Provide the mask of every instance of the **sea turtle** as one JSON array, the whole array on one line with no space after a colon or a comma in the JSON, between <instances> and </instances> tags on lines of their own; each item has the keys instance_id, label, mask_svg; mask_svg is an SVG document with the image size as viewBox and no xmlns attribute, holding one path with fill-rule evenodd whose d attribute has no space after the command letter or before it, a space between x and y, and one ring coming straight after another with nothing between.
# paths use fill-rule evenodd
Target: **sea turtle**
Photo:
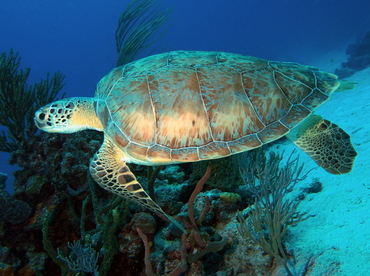
<instances>
[{"instance_id":1,"label":"sea turtle","mask_svg":"<svg viewBox=\"0 0 370 276\"><path fill-rule=\"evenodd\" d=\"M94 98L70 98L59 100L41 108L35 115L35 122L38 128L48 132L70 133L86 129L93 129L104 132L104 143L92 159L90 166L91 175L98 184L107 190L136 202L171 220L149 196L138 182L126 163L154 165L190 162L219 158L250 150L276 140L285 135L313 158L317 164L332 174L347 174L352 168L356 152L351 144L349 135L336 125L311 113L320 105L339 87L340 83L335 75L323 72L316 68L287 62L273 62L258 58L223 52L174 51L144 58L114 69L98 82Z\"/></svg>"}]
</instances>

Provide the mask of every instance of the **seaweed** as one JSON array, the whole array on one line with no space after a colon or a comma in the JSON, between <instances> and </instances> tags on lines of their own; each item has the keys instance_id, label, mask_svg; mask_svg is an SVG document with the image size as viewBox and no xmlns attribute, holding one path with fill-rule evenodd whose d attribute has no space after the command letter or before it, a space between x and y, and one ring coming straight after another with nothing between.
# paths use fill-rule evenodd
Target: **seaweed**
<instances>
[{"instance_id":1,"label":"seaweed","mask_svg":"<svg viewBox=\"0 0 370 276\"><path fill-rule=\"evenodd\" d=\"M118 55L117 67L128 63L134 60L163 36L169 27L168 25L162 32L160 30L170 18L173 8L171 7L164 9L162 5L162 2L145 0L133 0L128 5L120 17L117 30L116 31L116 44Z\"/></svg>"},{"instance_id":2,"label":"seaweed","mask_svg":"<svg viewBox=\"0 0 370 276\"><path fill-rule=\"evenodd\" d=\"M35 137L37 130L33 120L35 111L40 107L54 100L63 87L63 81L65 76L58 71L50 78L49 74L43 79L33 85L28 85L27 82L30 72L30 68L20 69L20 56L11 49L8 55L5 53L0 54L0 124L7 128L7 132L3 131L0 137L0 151L11 152L25 148L28 143Z\"/></svg>"}]
</instances>

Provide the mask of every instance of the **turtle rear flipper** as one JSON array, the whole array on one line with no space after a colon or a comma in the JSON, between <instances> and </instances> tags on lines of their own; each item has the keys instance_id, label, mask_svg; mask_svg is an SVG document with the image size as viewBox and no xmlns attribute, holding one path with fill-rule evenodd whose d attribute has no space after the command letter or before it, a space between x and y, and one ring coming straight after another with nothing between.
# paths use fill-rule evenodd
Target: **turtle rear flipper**
<instances>
[{"instance_id":1,"label":"turtle rear flipper","mask_svg":"<svg viewBox=\"0 0 370 276\"><path fill-rule=\"evenodd\" d=\"M334 91L337 92L341 92L354 89L358 83L349 81L347 80L341 80L340 82L340 86Z\"/></svg>"},{"instance_id":2,"label":"turtle rear flipper","mask_svg":"<svg viewBox=\"0 0 370 276\"><path fill-rule=\"evenodd\" d=\"M344 174L350 172L353 166L355 158L357 154L350 140L350 136L342 129L337 125L317 115L312 115L291 131L286 137L304 151L320 166L330 173L335 174Z\"/></svg>"},{"instance_id":3,"label":"turtle rear flipper","mask_svg":"<svg viewBox=\"0 0 370 276\"><path fill-rule=\"evenodd\" d=\"M90 163L90 172L94 180L103 188L117 195L135 202L149 209L164 219L173 223L185 233L187 233L182 226L175 220L164 212L150 197L145 191L134 175L124 161L122 161L122 152L118 149L108 140L105 141Z\"/></svg>"}]
</instances>

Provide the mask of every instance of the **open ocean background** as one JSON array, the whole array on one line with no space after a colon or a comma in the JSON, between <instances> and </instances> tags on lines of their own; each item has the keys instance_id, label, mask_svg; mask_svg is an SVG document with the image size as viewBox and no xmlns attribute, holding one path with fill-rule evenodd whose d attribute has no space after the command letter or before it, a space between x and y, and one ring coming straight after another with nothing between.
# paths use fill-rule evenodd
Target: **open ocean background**
<instances>
[{"instance_id":1,"label":"open ocean background","mask_svg":"<svg viewBox=\"0 0 370 276\"><path fill-rule=\"evenodd\" d=\"M166 34L155 44L158 52L174 50L217 50L255 56L272 60L293 61L315 66L309 62L318 57L354 42L366 32L370 30L370 0L346 0L235 0L231 1L203 0L172 1L165 0L163 6L174 6L172 25ZM20 54L22 67L31 67L29 85L46 76L47 72L53 73L59 71L66 75L64 90L67 96L93 96L96 83L107 73L115 67L117 56L115 44L115 32L120 15L129 2L121 0L66 0L62 1L52 0L0 0L0 52L8 53L11 48ZM0 152L0 171L8 174L8 185L13 184L12 173L16 168L7 164L8 155Z\"/></svg>"}]
</instances>

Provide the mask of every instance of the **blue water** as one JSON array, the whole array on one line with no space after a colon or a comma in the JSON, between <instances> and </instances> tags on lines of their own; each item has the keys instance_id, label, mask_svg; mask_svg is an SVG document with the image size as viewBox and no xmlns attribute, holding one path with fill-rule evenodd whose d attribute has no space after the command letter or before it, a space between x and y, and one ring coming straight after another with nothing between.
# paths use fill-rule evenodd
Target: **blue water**
<instances>
[{"instance_id":1,"label":"blue water","mask_svg":"<svg viewBox=\"0 0 370 276\"><path fill-rule=\"evenodd\" d=\"M370 0L355 0L351 1L339 0L312 1L294 0L236 0L230 1L200 0L172 1L166 0L163 6L174 5L173 23L167 34L157 43L158 49L171 50L218 50L256 56L269 59L302 62L309 60L315 55L320 55L352 42L370 29ZM30 84L45 76L47 72L54 72L59 70L66 75L64 91L70 96L93 96L95 86L99 79L115 66L117 57L114 34L119 16L129 1L105 0L35 0L31 1L19 0L0 0L0 52L8 52L11 47L21 55L23 67L31 67ZM15 168L7 165L8 156L0 152L0 171L10 175ZM12 183L12 179L8 179L8 184Z\"/></svg>"}]
</instances>

